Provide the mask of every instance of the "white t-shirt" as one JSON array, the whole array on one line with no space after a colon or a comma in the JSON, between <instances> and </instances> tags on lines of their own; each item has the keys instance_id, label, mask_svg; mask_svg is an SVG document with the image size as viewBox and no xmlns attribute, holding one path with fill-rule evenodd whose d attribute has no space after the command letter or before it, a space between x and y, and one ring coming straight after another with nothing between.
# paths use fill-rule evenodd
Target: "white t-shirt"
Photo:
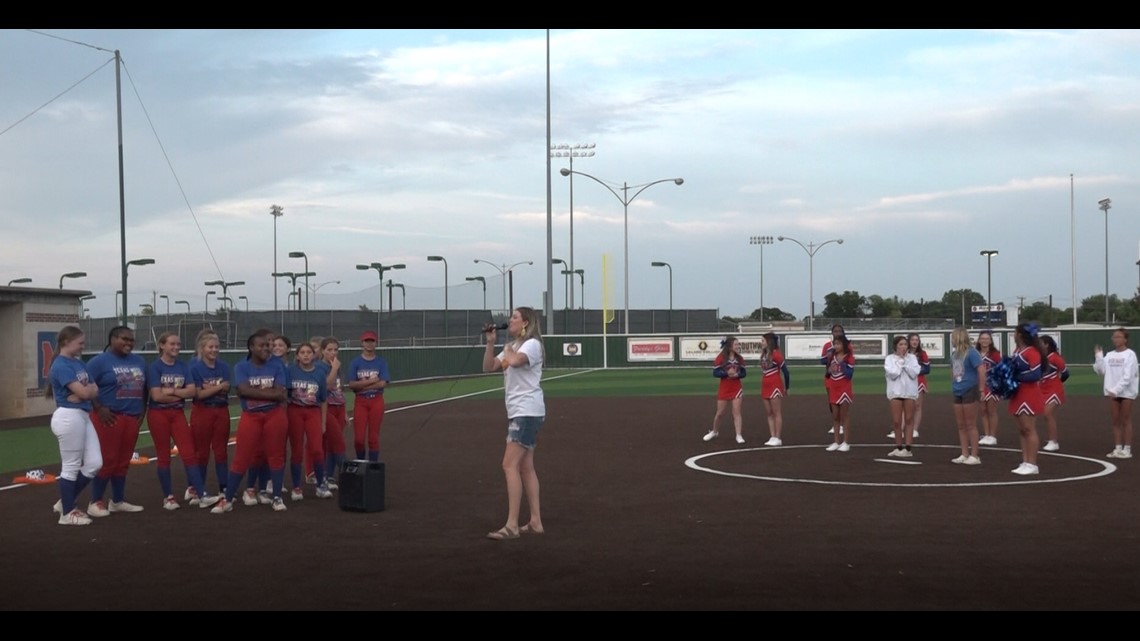
<instances>
[{"instance_id":1,"label":"white t-shirt","mask_svg":"<svg viewBox=\"0 0 1140 641\"><path fill-rule=\"evenodd\" d=\"M1135 399L1140 391L1140 373L1138 367L1137 355L1130 349L1125 349L1121 351L1111 351L1101 354L1097 354L1094 364L1094 371L1104 377L1103 388L1106 396L1110 392L1121 398Z\"/></svg>"},{"instance_id":2,"label":"white t-shirt","mask_svg":"<svg viewBox=\"0 0 1140 641\"><path fill-rule=\"evenodd\" d=\"M545 416L544 396L540 385L543 366L543 351L541 343L537 339L529 338L516 351L525 354L528 359L528 365L516 367L503 363L505 382L505 400L508 419L524 416ZM503 351L496 356L502 363Z\"/></svg>"}]
</instances>

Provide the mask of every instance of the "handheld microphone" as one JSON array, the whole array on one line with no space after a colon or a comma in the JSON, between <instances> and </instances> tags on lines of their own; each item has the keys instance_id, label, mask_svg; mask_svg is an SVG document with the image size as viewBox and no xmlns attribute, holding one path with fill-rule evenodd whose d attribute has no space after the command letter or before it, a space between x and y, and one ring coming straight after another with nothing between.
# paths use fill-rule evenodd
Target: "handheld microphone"
<instances>
[{"instance_id":1,"label":"handheld microphone","mask_svg":"<svg viewBox=\"0 0 1140 641\"><path fill-rule=\"evenodd\" d=\"M493 330L504 330L508 328L509 324L508 322L503 322L499 324L492 324L486 325L482 331L485 333L489 332Z\"/></svg>"}]
</instances>

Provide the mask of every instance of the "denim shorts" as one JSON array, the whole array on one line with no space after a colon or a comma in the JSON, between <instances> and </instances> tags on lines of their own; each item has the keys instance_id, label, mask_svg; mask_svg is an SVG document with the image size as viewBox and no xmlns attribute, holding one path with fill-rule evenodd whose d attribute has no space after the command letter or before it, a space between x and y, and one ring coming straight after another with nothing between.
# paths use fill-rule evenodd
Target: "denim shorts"
<instances>
[{"instance_id":1,"label":"denim shorts","mask_svg":"<svg viewBox=\"0 0 1140 641\"><path fill-rule=\"evenodd\" d=\"M544 422L545 416L521 416L509 419L507 439L508 443L516 443L527 449L535 449L538 431Z\"/></svg>"},{"instance_id":2,"label":"denim shorts","mask_svg":"<svg viewBox=\"0 0 1140 641\"><path fill-rule=\"evenodd\" d=\"M979 402L981 394L979 389L976 387L972 387L961 395L954 395L953 400L953 404L970 404Z\"/></svg>"}]
</instances>

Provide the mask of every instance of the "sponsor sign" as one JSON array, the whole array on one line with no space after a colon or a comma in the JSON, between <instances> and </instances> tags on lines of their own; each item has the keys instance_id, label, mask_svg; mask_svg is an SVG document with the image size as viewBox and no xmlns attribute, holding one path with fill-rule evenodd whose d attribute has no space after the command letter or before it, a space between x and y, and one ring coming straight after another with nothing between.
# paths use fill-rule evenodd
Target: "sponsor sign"
<instances>
[{"instance_id":1,"label":"sponsor sign","mask_svg":"<svg viewBox=\"0 0 1140 641\"><path fill-rule=\"evenodd\" d=\"M703 361L712 362L722 349L721 342L724 338L723 336L707 336L703 337L681 337L680 342L680 361ZM736 336L740 343L740 353L747 360L754 360L759 358L761 349L761 338L758 334L754 336Z\"/></svg>"},{"instance_id":2,"label":"sponsor sign","mask_svg":"<svg viewBox=\"0 0 1140 641\"><path fill-rule=\"evenodd\" d=\"M663 361L674 361L674 347L672 338L627 338L627 361L632 362Z\"/></svg>"},{"instance_id":3,"label":"sponsor sign","mask_svg":"<svg viewBox=\"0 0 1140 641\"><path fill-rule=\"evenodd\" d=\"M582 356L582 343L563 343L563 356Z\"/></svg>"},{"instance_id":4,"label":"sponsor sign","mask_svg":"<svg viewBox=\"0 0 1140 641\"><path fill-rule=\"evenodd\" d=\"M823 346L832 339L829 333L821 335L807 335L803 336L787 335L783 338L785 358L792 360L812 359L817 361L821 358ZM887 338L881 335L863 336L848 335L852 351L857 358L885 358L887 347Z\"/></svg>"}]
</instances>

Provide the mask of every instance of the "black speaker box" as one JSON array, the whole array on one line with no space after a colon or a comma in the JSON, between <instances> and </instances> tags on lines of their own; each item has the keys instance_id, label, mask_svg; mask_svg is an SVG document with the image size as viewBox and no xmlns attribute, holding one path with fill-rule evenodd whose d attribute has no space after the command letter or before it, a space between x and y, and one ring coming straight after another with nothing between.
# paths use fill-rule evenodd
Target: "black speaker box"
<instances>
[{"instance_id":1,"label":"black speaker box","mask_svg":"<svg viewBox=\"0 0 1140 641\"><path fill-rule=\"evenodd\" d=\"M342 462L339 473L339 485L338 494L339 506L342 510L358 512L377 512L385 510L385 467L383 462L375 462L363 460L349 460Z\"/></svg>"}]
</instances>

